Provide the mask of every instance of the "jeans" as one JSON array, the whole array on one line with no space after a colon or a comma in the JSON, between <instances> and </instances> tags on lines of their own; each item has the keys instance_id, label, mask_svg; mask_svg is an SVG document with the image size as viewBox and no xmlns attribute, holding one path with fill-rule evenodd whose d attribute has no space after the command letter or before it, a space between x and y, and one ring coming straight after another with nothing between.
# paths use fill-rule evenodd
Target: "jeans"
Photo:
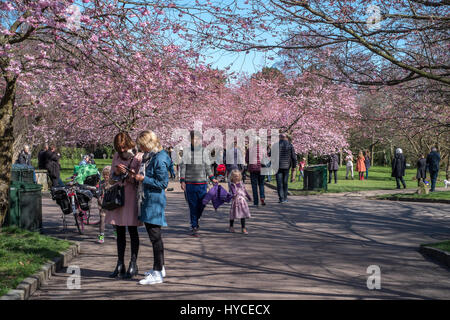
<instances>
[{"instance_id":1,"label":"jeans","mask_svg":"<svg viewBox=\"0 0 450 320\"><path fill-rule=\"evenodd\" d=\"M438 171L430 171L431 188L430 191L435 191L435 188L438 175Z\"/></svg>"},{"instance_id":2,"label":"jeans","mask_svg":"<svg viewBox=\"0 0 450 320\"><path fill-rule=\"evenodd\" d=\"M288 190L289 170L290 169L279 169L276 175L277 186L277 190L280 202L286 200L287 200Z\"/></svg>"},{"instance_id":3,"label":"jeans","mask_svg":"<svg viewBox=\"0 0 450 320\"><path fill-rule=\"evenodd\" d=\"M365 179L368 179L368 172L369 170L366 166L366 174Z\"/></svg>"},{"instance_id":4,"label":"jeans","mask_svg":"<svg viewBox=\"0 0 450 320\"><path fill-rule=\"evenodd\" d=\"M400 189L400 181L405 189L406 188L406 184L403 177L396 177L397 190L398 189Z\"/></svg>"},{"instance_id":5,"label":"jeans","mask_svg":"<svg viewBox=\"0 0 450 320\"><path fill-rule=\"evenodd\" d=\"M351 166L347 165L346 168L346 179L348 179L349 171L351 174L352 180L354 176L353 166Z\"/></svg>"},{"instance_id":6,"label":"jeans","mask_svg":"<svg viewBox=\"0 0 450 320\"><path fill-rule=\"evenodd\" d=\"M331 183L332 177L332 173L334 173L334 180L336 184L337 182L337 170L329 170L329 179L328 183Z\"/></svg>"},{"instance_id":7,"label":"jeans","mask_svg":"<svg viewBox=\"0 0 450 320\"><path fill-rule=\"evenodd\" d=\"M258 186L259 188L259 195L261 199L265 199L264 188L264 180L265 176L262 175L258 172L250 172L250 176L253 194L253 198L255 206L256 204L257 206L259 202L258 197Z\"/></svg>"},{"instance_id":8,"label":"jeans","mask_svg":"<svg viewBox=\"0 0 450 320\"><path fill-rule=\"evenodd\" d=\"M126 227L130 235L131 245L131 260L136 261L137 259L139 248L139 238L138 233L137 226L116 226L117 238L117 242L118 260L124 263L124 257L126 246Z\"/></svg>"},{"instance_id":9,"label":"jeans","mask_svg":"<svg viewBox=\"0 0 450 320\"><path fill-rule=\"evenodd\" d=\"M174 167L172 163L169 167L169 171L168 169L170 176L171 179L175 179L175 176Z\"/></svg>"},{"instance_id":10,"label":"jeans","mask_svg":"<svg viewBox=\"0 0 450 320\"><path fill-rule=\"evenodd\" d=\"M145 223L145 226L151 242L153 247L154 262L153 266L153 270L160 271L161 271L163 266L164 266L164 250L163 243L161 235L161 226L147 223Z\"/></svg>"},{"instance_id":11,"label":"jeans","mask_svg":"<svg viewBox=\"0 0 450 320\"><path fill-rule=\"evenodd\" d=\"M301 170L299 172L299 183L303 177L304 179L304 172L305 171Z\"/></svg>"},{"instance_id":12,"label":"jeans","mask_svg":"<svg viewBox=\"0 0 450 320\"><path fill-rule=\"evenodd\" d=\"M185 195L189 205L191 228L198 228L199 226L198 221L202 214L204 207L202 203L203 198L207 192L207 184L186 184L186 188Z\"/></svg>"}]
</instances>

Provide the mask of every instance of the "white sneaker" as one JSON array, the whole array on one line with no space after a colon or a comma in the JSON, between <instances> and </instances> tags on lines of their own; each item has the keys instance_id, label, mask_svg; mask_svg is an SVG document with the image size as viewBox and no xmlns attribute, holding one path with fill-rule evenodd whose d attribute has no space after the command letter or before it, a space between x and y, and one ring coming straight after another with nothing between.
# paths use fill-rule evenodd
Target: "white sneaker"
<instances>
[{"instance_id":1,"label":"white sneaker","mask_svg":"<svg viewBox=\"0 0 450 320\"><path fill-rule=\"evenodd\" d=\"M161 272L157 271L154 271L154 272L148 275L147 275L145 279L139 281L139 284L144 285L148 285L160 283L163 283L163 278Z\"/></svg>"},{"instance_id":2,"label":"white sneaker","mask_svg":"<svg viewBox=\"0 0 450 320\"><path fill-rule=\"evenodd\" d=\"M161 272L163 278L167 277L166 276L166 273L164 265ZM148 275L153 273L155 271L152 269L149 271L144 273L145 276L149 276Z\"/></svg>"}]
</instances>

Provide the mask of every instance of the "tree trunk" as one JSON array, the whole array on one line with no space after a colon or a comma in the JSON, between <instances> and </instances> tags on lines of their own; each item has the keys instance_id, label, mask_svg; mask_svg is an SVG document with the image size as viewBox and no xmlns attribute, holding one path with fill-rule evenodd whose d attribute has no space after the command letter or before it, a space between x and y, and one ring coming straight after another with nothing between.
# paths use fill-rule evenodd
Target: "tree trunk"
<instances>
[{"instance_id":1,"label":"tree trunk","mask_svg":"<svg viewBox=\"0 0 450 320\"><path fill-rule=\"evenodd\" d=\"M371 165L373 168L374 164L374 143L373 145L372 143L370 152L371 156L371 160L370 158L371 162Z\"/></svg>"},{"instance_id":2,"label":"tree trunk","mask_svg":"<svg viewBox=\"0 0 450 320\"><path fill-rule=\"evenodd\" d=\"M448 154L447 159L446 177L446 180L449 181L450 181L450 154Z\"/></svg>"},{"instance_id":3,"label":"tree trunk","mask_svg":"<svg viewBox=\"0 0 450 320\"><path fill-rule=\"evenodd\" d=\"M11 170L13 151L14 136L13 135L13 108L15 100L16 84L16 78L11 79L6 79L6 85L3 97L0 102L0 178L0 226L3 225L6 215L9 209L9 189L11 174Z\"/></svg>"}]
</instances>

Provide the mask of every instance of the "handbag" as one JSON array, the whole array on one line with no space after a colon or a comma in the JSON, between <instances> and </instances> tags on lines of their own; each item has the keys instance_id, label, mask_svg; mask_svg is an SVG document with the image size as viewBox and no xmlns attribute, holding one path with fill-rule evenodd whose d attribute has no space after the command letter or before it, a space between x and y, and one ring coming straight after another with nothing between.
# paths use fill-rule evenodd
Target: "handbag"
<instances>
[{"instance_id":1,"label":"handbag","mask_svg":"<svg viewBox=\"0 0 450 320\"><path fill-rule=\"evenodd\" d=\"M106 210L113 210L117 208L122 207L124 204L125 198L125 194L124 185L120 184L115 184L107 190L105 192L103 200L101 207Z\"/></svg>"},{"instance_id":2,"label":"handbag","mask_svg":"<svg viewBox=\"0 0 450 320\"><path fill-rule=\"evenodd\" d=\"M101 205L102 208L106 210L113 210L123 206L125 202L125 188L123 184L125 178L123 178L121 184L117 183L112 186L106 190L105 191L103 201ZM128 168L131 164L134 158L132 158L128 166Z\"/></svg>"}]
</instances>

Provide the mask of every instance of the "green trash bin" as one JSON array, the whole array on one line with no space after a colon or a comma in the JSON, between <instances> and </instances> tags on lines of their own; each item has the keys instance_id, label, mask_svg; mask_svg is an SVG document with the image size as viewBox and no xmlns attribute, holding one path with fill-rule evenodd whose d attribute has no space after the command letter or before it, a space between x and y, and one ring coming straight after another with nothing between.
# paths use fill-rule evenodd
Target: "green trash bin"
<instances>
[{"instance_id":1,"label":"green trash bin","mask_svg":"<svg viewBox=\"0 0 450 320\"><path fill-rule=\"evenodd\" d=\"M6 225L14 225L26 230L35 231L42 229L42 195L41 193L42 185L38 184L33 184L21 182L12 182L10 188L10 209L6 221Z\"/></svg>"},{"instance_id":2,"label":"green trash bin","mask_svg":"<svg viewBox=\"0 0 450 320\"><path fill-rule=\"evenodd\" d=\"M31 183L31 184L35 183L35 174L34 169L30 168L26 168L19 165L13 165L13 167L11 171L11 181L14 182L20 182Z\"/></svg>"},{"instance_id":3,"label":"green trash bin","mask_svg":"<svg viewBox=\"0 0 450 320\"><path fill-rule=\"evenodd\" d=\"M304 169L304 190L317 191L327 191L327 164L324 165L315 165L309 166Z\"/></svg>"}]
</instances>

